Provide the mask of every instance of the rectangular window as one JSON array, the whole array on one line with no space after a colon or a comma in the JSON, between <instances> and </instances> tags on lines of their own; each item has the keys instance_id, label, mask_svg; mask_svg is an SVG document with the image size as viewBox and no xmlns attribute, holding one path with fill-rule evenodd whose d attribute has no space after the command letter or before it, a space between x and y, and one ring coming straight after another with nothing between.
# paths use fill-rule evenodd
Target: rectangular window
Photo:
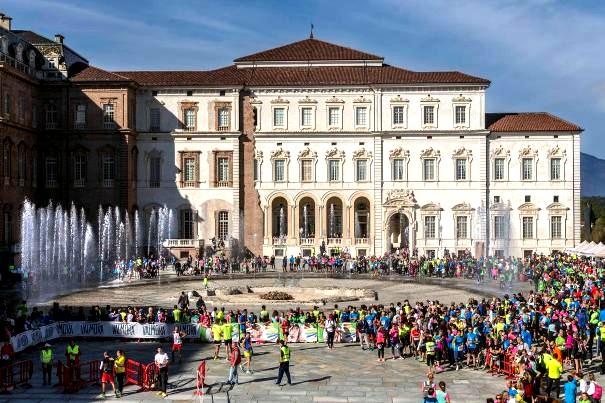
<instances>
[{"instance_id":1,"label":"rectangular window","mask_svg":"<svg viewBox=\"0 0 605 403\"><path fill-rule=\"evenodd\" d=\"M456 176L456 180L458 181L467 180L467 160L465 159L457 159L455 160L456 170L455 174Z\"/></svg>"},{"instance_id":2,"label":"rectangular window","mask_svg":"<svg viewBox=\"0 0 605 403\"><path fill-rule=\"evenodd\" d=\"M310 182L313 180L312 163L313 161L309 159L303 159L305 160L301 160L301 181L306 182Z\"/></svg>"},{"instance_id":3,"label":"rectangular window","mask_svg":"<svg viewBox=\"0 0 605 403\"><path fill-rule=\"evenodd\" d=\"M392 108L393 114L393 125L403 125L404 123L404 107L402 106L396 106Z\"/></svg>"},{"instance_id":4,"label":"rectangular window","mask_svg":"<svg viewBox=\"0 0 605 403\"><path fill-rule=\"evenodd\" d=\"M48 188L56 188L58 180L58 174L57 159L54 157L46 157L46 186Z\"/></svg>"},{"instance_id":5,"label":"rectangular window","mask_svg":"<svg viewBox=\"0 0 605 403\"><path fill-rule=\"evenodd\" d=\"M154 188L160 188L161 175L160 171L161 167L161 161L160 157L151 157L149 164L150 164L149 169L149 187Z\"/></svg>"},{"instance_id":6,"label":"rectangular window","mask_svg":"<svg viewBox=\"0 0 605 403\"><path fill-rule=\"evenodd\" d=\"M196 129L196 113L195 109L189 108L184 110L184 118L185 130L188 131L195 131Z\"/></svg>"},{"instance_id":7,"label":"rectangular window","mask_svg":"<svg viewBox=\"0 0 605 403\"><path fill-rule=\"evenodd\" d=\"M424 231L425 239L435 239L436 235L436 217L434 216L425 216L424 225Z\"/></svg>"},{"instance_id":8,"label":"rectangular window","mask_svg":"<svg viewBox=\"0 0 605 403\"><path fill-rule=\"evenodd\" d=\"M355 125L358 126L367 126L367 108L365 107L357 107L355 110Z\"/></svg>"},{"instance_id":9,"label":"rectangular window","mask_svg":"<svg viewBox=\"0 0 605 403\"><path fill-rule=\"evenodd\" d=\"M183 178L185 187L194 187L196 184L196 163L195 158L184 158L184 169Z\"/></svg>"},{"instance_id":10,"label":"rectangular window","mask_svg":"<svg viewBox=\"0 0 605 403\"><path fill-rule=\"evenodd\" d=\"M259 179L259 161L256 159L254 159L253 172L253 179L254 181L258 181Z\"/></svg>"},{"instance_id":11,"label":"rectangular window","mask_svg":"<svg viewBox=\"0 0 605 403\"><path fill-rule=\"evenodd\" d=\"M160 109L158 108L151 108L150 111L150 131L153 132L159 132L161 129L161 118Z\"/></svg>"},{"instance_id":12,"label":"rectangular window","mask_svg":"<svg viewBox=\"0 0 605 403\"><path fill-rule=\"evenodd\" d=\"M277 182L284 182L285 180L285 160L281 159L277 159L279 160L274 160L274 181Z\"/></svg>"},{"instance_id":13,"label":"rectangular window","mask_svg":"<svg viewBox=\"0 0 605 403\"><path fill-rule=\"evenodd\" d=\"M532 239L534 238L534 234L533 217L522 217L522 238L525 239Z\"/></svg>"},{"instance_id":14,"label":"rectangular window","mask_svg":"<svg viewBox=\"0 0 605 403\"><path fill-rule=\"evenodd\" d=\"M4 100L4 114L9 115L11 111L11 100L10 95L9 93L5 93Z\"/></svg>"},{"instance_id":15,"label":"rectangular window","mask_svg":"<svg viewBox=\"0 0 605 403\"><path fill-rule=\"evenodd\" d=\"M182 239L193 239L194 235L194 214L192 210L188 209L180 210L181 218L181 233L180 235Z\"/></svg>"},{"instance_id":16,"label":"rectangular window","mask_svg":"<svg viewBox=\"0 0 605 403\"><path fill-rule=\"evenodd\" d=\"M113 155L106 155L102 157L103 175L103 187L113 187L115 178L115 161Z\"/></svg>"},{"instance_id":17,"label":"rectangular window","mask_svg":"<svg viewBox=\"0 0 605 403\"><path fill-rule=\"evenodd\" d=\"M466 125L466 106L460 105L456 105L455 108L455 124L458 125Z\"/></svg>"},{"instance_id":18,"label":"rectangular window","mask_svg":"<svg viewBox=\"0 0 605 403\"><path fill-rule=\"evenodd\" d=\"M229 186L230 173L229 172L229 158L225 157L219 157L217 160L217 174L218 186Z\"/></svg>"},{"instance_id":19,"label":"rectangular window","mask_svg":"<svg viewBox=\"0 0 605 403\"><path fill-rule=\"evenodd\" d=\"M340 108L336 107L330 107L328 110L329 122L329 126L332 127L336 127L340 126Z\"/></svg>"},{"instance_id":20,"label":"rectangular window","mask_svg":"<svg viewBox=\"0 0 605 403\"><path fill-rule=\"evenodd\" d=\"M332 159L328 161L329 169L329 181L332 182L336 182L340 180L340 162L341 161Z\"/></svg>"},{"instance_id":21,"label":"rectangular window","mask_svg":"<svg viewBox=\"0 0 605 403\"><path fill-rule=\"evenodd\" d=\"M435 118L434 113L435 107L431 105L427 105L423 107L423 124L426 125L434 125L435 121Z\"/></svg>"},{"instance_id":22,"label":"rectangular window","mask_svg":"<svg viewBox=\"0 0 605 403\"><path fill-rule=\"evenodd\" d=\"M531 158L523 158L522 161L522 179L525 180L532 180L533 176L533 159Z\"/></svg>"},{"instance_id":23,"label":"rectangular window","mask_svg":"<svg viewBox=\"0 0 605 403\"><path fill-rule=\"evenodd\" d=\"M360 182L369 180L368 179L367 170L367 165L368 161L366 160L356 160L356 181Z\"/></svg>"},{"instance_id":24,"label":"rectangular window","mask_svg":"<svg viewBox=\"0 0 605 403\"><path fill-rule=\"evenodd\" d=\"M393 162L393 180L398 181L400 181L404 180L404 160L402 159L394 159Z\"/></svg>"},{"instance_id":25,"label":"rectangular window","mask_svg":"<svg viewBox=\"0 0 605 403\"><path fill-rule=\"evenodd\" d=\"M560 216L552 216L551 219L551 239L562 239L562 217Z\"/></svg>"},{"instance_id":26,"label":"rectangular window","mask_svg":"<svg viewBox=\"0 0 605 403\"><path fill-rule=\"evenodd\" d=\"M38 160L36 155L34 154L33 158L32 159L32 187L36 188L37 186L38 166Z\"/></svg>"},{"instance_id":27,"label":"rectangular window","mask_svg":"<svg viewBox=\"0 0 605 403\"><path fill-rule=\"evenodd\" d=\"M85 104L78 104L77 106L76 104L75 119L75 128L85 128L86 126L86 111L87 109Z\"/></svg>"},{"instance_id":28,"label":"rectangular window","mask_svg":"<svg viewBox=\"0 0 605 403\"><path fill-rule=\"evenodd\" d=\"M224 211L220 211L218 214L218 239L223 240L223 241L228 239L229 232L228 229L229 225L229 221L228 212Z\"/></svg>"},{"instance_id":29,"label":"rectangular window","mask_svg":"<svg viewBox=\"0 0 605 403\"><path fill-rule=\"evenodd\" d=\"M561 180L561 158L552 158L550 161L550 172L551 180Z\"/></svg>"},{"instance_id":30,"label":"rectangular window","mask_svg":"<svg viewBox=\"0 0 605 403\"><path fill-rule=\"evenodd\" d=\"M306 107L302 108L301 109L301 125L304 126L312 126L312 108Z\"/></svg>"},{"instance_id":31,"label":"rectangular window","mask_svg":"<svg viewBox=\"0 0 605 403\"><path fill-rule=\"evenodd\" d=\"M468 217L466 216L456 216L456 239L464 239L468 238Z\"/></svg>"},{"instance_id":32,"label":"rectangular window","mask_svg":"<svg viewBox=\"0 0 605 403\"><path fill-rule=\"evenodd\" d=\"M431 158L428 158L423 160L423 177L424 181L434 181L435 179L435 159Z\"/></svg>"},{"instance_id":33,"label":"rectangular window","mask_svg":"<svg viewBox=\"0 0 605 403\"><path fill-rule=\"evenodd\" d=\"M505 159L503 158L495 158L494 161L494 180L504 180L504 171Z\"/></svg>"},{"instance_id":34,"label":"rectangular window","mask_svg":"<svg viewBox=\"0 0 605 403\"><path fill-rule=\"evenodd\" d=\"M47 129L55 129L57 125L57 108L55 104L51 103L46 106L46 108L45 125Z\"/></svg>"},{"instance_id":35,"label":"rectangular window","mask_svg":"<svg viewBox=\"0 0 605 403\"><path fill-rule=\"evenodd\" d=\"M86 155L79 154L74 156L74 187L84 187L86 182L87 170L87 166Z\"/></svg>"},{"instance_id":36,"label":"rectangular window","mask_svg":"<svg viewBox=\"0 0 605 403\"><path fill-rule=\"evenodd\" d=\"M107 129L110 129L115 127L115 108L114 104L110 103L106 103L108 104L103 104L102 109L103 107L103 127Z\"/></svg>"},{"instance_id":37,"label":"rectangular window","mask_svg":"<svg viewBox=\"0 0 605 403\"><path fill-rule=\"evenodd\" d=\"M25 184L26 172L26 158L25 151L23 150L19 150L18 155L18 159L17 164L18 170L17 175L18 173L18 182L19 186L24 186Z\"/></svg>"},{"instance_id":38,"label":"rectangular window","mask_svg":"<svg viewBox=\"0 0 605 403\"><path fill-rule=\"evenodd\" d=\"M37 107L34 103L34 105L32 105L32 113L31 117L32 121L31 124L33 128L37 128L38 126L38 118Z\"/></svg>"},{"instance_id":39,"label":"rectangular window","mask_svg":"<svg viewBox=\"0 0 605 403\"><path fill-rule=\"evenodd\" d=\"M230 127L230 112L228 108L220 108L218 111L218 130L221 131L228 131Z\"/></svg>"},{"instance_id":40,"label":"rectangular window","mask_svg":"<svg viewBox=\"0 0 605 403\"><path fill-rule=\"evenodd\" d=\"M273 113L273 126L278 127L284 127L285 125L285 109L283 108L274 108Z\"/></svg>"},{"instance_id":41,"label":"rectangular window","mask_svg":"<svg viewBox=\"0 0 605 403\"><path fill-rule=\"evenodd\" d=\"M504 239L505 237L505 225L504 216L494 216L494 238L497 239Z\"/></svg>"}]
</instances>

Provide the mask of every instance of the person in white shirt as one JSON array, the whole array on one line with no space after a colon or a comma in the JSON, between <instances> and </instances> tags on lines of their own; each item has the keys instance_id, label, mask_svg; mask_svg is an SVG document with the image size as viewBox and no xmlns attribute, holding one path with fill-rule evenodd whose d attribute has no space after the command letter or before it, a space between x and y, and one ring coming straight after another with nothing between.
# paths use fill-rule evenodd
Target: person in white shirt
<instances>
[{"instance_id":1,"label":"person in white shirt","mask_svg":"<svg viewBox=\"0 0 605 403\"><path fill-rule=\"evenodd\" d=\"M166 397L167 393L166 394L168 379L168 361L169 363L168 355L164 352L162 348L158 348L155 357L154 361L159 371L159 384L160 390L157 394L163 397Z\"/></svg>"}]
</instances>

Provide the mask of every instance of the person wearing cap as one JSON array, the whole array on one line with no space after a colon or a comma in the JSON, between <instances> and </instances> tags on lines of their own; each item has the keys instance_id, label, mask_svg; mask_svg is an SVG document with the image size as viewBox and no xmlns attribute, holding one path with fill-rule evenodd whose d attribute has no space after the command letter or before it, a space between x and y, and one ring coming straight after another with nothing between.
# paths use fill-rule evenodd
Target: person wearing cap
<instances>
[{"instance_id":1,"label":"person wearing cap","mask_svg":"<svg viewBox=\"0 0 605 403\"><path fill-rule=\"evenodd\" d=\"M51 385L51 381L53 361L53 351L51 346L49 343L45 343L40 353L40 358L42 366L43 378L43 386Z\"/></svg>"}]
</instances>

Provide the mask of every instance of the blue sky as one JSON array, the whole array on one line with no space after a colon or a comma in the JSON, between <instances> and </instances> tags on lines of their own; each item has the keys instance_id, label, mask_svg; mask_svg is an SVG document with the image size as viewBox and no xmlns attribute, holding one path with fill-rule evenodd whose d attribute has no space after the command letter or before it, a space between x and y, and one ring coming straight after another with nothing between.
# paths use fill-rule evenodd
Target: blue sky
<instances>
[{"instance_id":1,"label":"blue sky","mask_svg":"<svg viewBox=\"0 0 605 403\"><path fill-rule=\"evenodd\" d=\"M215 68L229 64L234 58L305 38L309 33L309 23L315 23L315 37L383 56L387 63L415 70L458 70L490 79L492 84L488 90L487 109L491 112L528 111L548 111L579 124L586 129L582 136L582 150L605 159L602 124L605 113L605 3L598 0L575 1L551 0L345 0L194 1L190 0L101 1L77 0L2 0L1 10L12 17L14 29L30 29L50 37L57 32L66 36L66 43L88 58L92 64L108 69L186 70Z\"/></svg>"}]
</instances>

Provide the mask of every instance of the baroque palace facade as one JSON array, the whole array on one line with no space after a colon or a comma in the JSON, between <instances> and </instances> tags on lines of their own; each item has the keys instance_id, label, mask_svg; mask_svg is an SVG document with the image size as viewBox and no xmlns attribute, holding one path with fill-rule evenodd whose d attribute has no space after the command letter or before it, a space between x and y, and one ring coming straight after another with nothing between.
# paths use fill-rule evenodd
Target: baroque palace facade
<instances>
[{"instance_id":1,"label":"baroque palace facade","mask_svg":"<svg viewBox=\"0 0 605 403\"><path fill-rule=\"evenodd\" d=\"M2 195L0 199L0 247L6 260L18 251L18 213L25 196L39 202L74 203L94 213L100 204L146 212L165 204L176 212L175 235L165 243L177 257L200 254L213 238L225 241L227 249L277 256L347 251L353 255L376 255L402 248L417 248L420 254L442 255L446 249L454 253L513 255L561 250L579 243L580 233L580 127L547 113L486 113L486 96L490 81L458 72L416 72L386 64L382 57L311 38L236 59L231 66L207 71L107 71L90 65L86 59L65 45L61 34L51 40L30 31L12 30L10 18L2 16L0 63L0 128Z\"/></svg>"}]
</instances>

